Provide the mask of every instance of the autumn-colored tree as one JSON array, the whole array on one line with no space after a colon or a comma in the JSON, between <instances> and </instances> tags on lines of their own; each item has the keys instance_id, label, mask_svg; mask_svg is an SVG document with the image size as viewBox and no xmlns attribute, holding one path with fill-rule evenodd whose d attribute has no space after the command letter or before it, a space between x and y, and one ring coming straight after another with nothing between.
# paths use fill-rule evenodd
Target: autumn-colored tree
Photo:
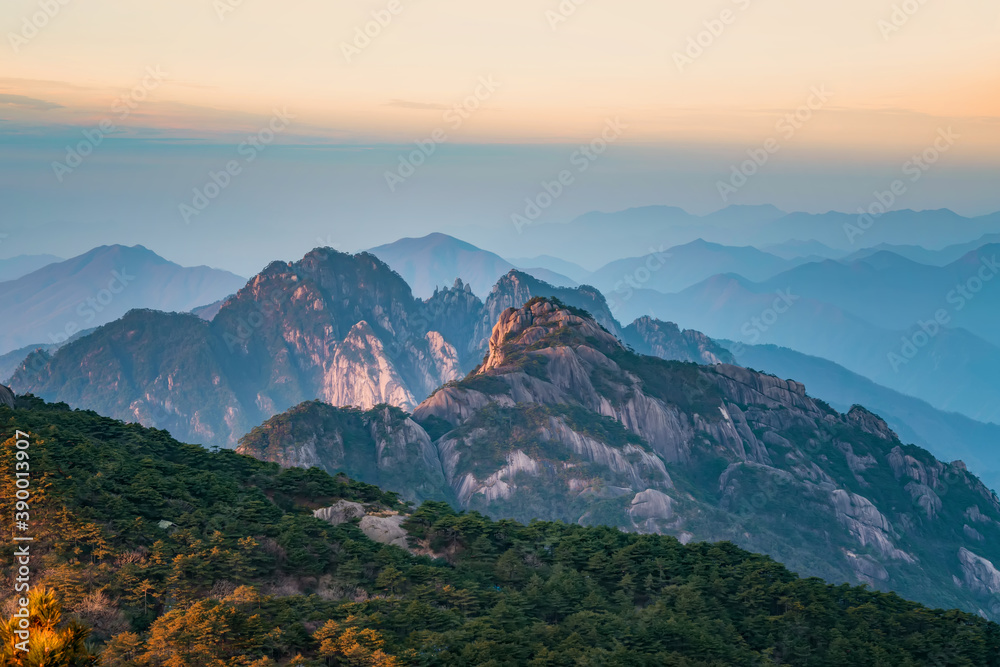
<instances>
[{"instance_id":1,"label":"autumn-colored tree","mask_svg":"<svg viewBox=\"0 0 1000 667\"><path fill-rule=\"evenodd\" d=\"M115 636L107 643L101 655L101 667L129 667L137 664L143 647L142 639L136 633L126 632Z\"/></svg>"},{"instance_id":2,"label":"autumn-colored tree","mask_svg":"<svg viewBox=\"0 0 1000 667\"><path fill-rule=\"evenodd\" d=\"M222 665L233 666L248 665L262 657L262 640L266 633L258 616L248 616L234 607L211 600L203 600L186 609L173 610L159 618L152 626L144 651L135 664L153 667L200 667L204 665Z\"/></svg>"},{"instance_id":3,"label":"autumn-colored tree","mask_svg":"<svg viewBox=\"0 0 1000 667\"><path fill-rule=\"evenodd\" d=\"M62 619L62 606L51 589L38 588L28 595L28 618L24 619L13 616L0 626L0 663L6 667L80 667L97 664L97 657L90 652L84 644L90 630L74 621L63 624ZM26 630L29 634L27 638L17 633Z\"/></svg>"},{"instance_id":4,"label":"autumn-colored tree","mask_svg":"<svg viewBox=\"0 0 1000 667\"><path fill-rule=\"evenodd\" d=\"M329 620L312 636L320 643L319 655L327 660L327 665L343 665L351 667L398 667L400 663L397 658L384 652L384 640L378 632L369 628L347 627L343 629L337 621Z\"/></svg>"}]
</instances>

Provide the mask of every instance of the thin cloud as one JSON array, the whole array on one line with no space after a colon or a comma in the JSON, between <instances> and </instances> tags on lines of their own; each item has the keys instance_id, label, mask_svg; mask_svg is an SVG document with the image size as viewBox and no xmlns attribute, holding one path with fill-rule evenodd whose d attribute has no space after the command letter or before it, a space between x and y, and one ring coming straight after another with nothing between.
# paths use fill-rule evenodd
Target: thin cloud
<instances>
[{"instance_id":1,"label":"thin cloud","mask_svg":"<svg viewBox=\"0 0 1000 667\"><path fill-rule=\"evenodd\" d=\"M422 110L446 110L450 107L442 104L422 103L396 99L394 99L384 105L387 106L409 109Z\"/></svg>"},{"instance_id":2,"label":"thin cloud","mask_svg":"<svg viewBox=\"0 0 1000 667\"><path fill-rule=\"evenodd\" d=\"M62 105L44 100L29 97L21 95L7 94L0 94L0 105L5 105L28 109L43 111L54 109L63 108Z\"/></svg>"}]
</instances>

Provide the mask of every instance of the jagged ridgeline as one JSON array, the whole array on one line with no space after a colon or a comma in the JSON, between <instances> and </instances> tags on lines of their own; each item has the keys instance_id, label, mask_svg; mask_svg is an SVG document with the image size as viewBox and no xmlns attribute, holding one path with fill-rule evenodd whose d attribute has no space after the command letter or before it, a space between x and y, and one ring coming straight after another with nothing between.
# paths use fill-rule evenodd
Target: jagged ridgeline
<instances>
[{"instance_id":1,"label":"jagged ridgeline","mask_svg":"<svg viewBox=\"0 0 1000 667\"><path fill-rule=\"evenodd\" d=\"M222 305L210 322L192 314L136 310L64 346L52 355L42 350L25 359L10 381L17 394L32 394L128 421L166 429L184 441L234 448L239 438L266 419L308 399L367 408L384 403L411 410L441 385L461 378L481 360L500 312L538 295L556 296L594 313L602 323L616 331L618 326L597 289L557 289L514 270L500 280L484 304L461 281L424 301L414 298L406 282L374 255L350 255L319 248L295 263L273 262Z\"/></svg>"},{"instance_id":2,"label":"jagged ridgeline","mask_svg":"<svg viewBox=\"0 0 1000 667\"><path fill-rule=\"evenodd\" d=\"M272 419L246 436L237 451L286 465L318 466L382 484L412 500L445 499L460 509L477 510L495 518L560 520L571 524L612 526L632 532L672 534L683 542L729 540L746 549L770 555L797 572L835 582L862 583L932 605L962 609L996 619L1000 609L1000 502L962 463L944 464L922 449L902 444L882 420L859 406L844 415L809 397L802 385L731 365L702 366L635 354L584 311L537 297L521 308L503 310L489 340L489 350L482 364L464 379L446 384L409 415L383 407L366 413L311 402ZM707 341L693 341L702 354L714 354Z\"/></svg>"},{"instance_id":3,"label":"jagged ridgeline","mask_svg":"<svg viewBox=\"0 0 1000 667\"><path fill-rule=\"evenodd\" d=\"M59 665L83 665L99 654L104 666L215 665L578 665L961 665L1000 666L1000 627L970 613L933 611L892 595L799 578L767 557L747 553L730 544L682 543L673 537L622 532L613 528L539 522L526 526L456 511L440 501L407 508L391 492L317 470L289 469L224 450L215 452L176 442L167 433L21 397L15 409L0 405L0 466L9 479L15 464L15 428L30 433L35 495L32 513L33 618L52 650L64 651ZM353 415L352 438L380 438L402 418L395 411ZM370 526L401 525L406 549L374 541L386 537ZM13 515L12 485L3 485L0 501L2 516ZM10 654L8 623L3 623L3 665L23 664ZM0 591L3 613L12 609L10 586ZM508 348L500 363L517 363L517 352ZM71 623L82 623L89 643L75 642L82 630ZM10 578L12 558L4 558L4 573ZM715 400L707 387L698 402Z\"/></svg>"}]
</instances>

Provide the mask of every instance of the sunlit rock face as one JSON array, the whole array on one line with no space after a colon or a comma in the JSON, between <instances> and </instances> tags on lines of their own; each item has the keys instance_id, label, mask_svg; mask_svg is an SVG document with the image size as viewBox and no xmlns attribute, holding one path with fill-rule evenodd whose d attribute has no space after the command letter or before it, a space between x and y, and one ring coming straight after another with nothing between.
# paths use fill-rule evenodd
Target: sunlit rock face
<instances>
[{"instance_id":1,"label":"sunlit rock face","mask_svg":"<svg viewBox=\"0 0 1000 667\"><path fill-rule=\"evenodd\" d=\"M371 254L349 255L319 248L295 263L273 262L221 305L211 322L190 314L135 311L62 348L51 357L22 367L12 379L16 390L168 430L180 440L234 448L239 438L264 420L303 401L319 398L333 405L370 408L383 403L411 410L440 385L463 376L457 349L439 332L432 330L425 303L414 298L406 282Z\"/></svg>"}]
</instances>

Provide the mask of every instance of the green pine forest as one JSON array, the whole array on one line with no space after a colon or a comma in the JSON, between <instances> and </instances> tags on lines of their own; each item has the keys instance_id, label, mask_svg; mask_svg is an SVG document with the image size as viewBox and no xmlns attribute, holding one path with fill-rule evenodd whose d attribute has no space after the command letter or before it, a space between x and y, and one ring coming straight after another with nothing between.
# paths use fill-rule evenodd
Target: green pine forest
<instances>
[{"instance_id":1,"label":"green pine forest","mask_svg":"<svg viewBox=\"0 0 1000 667\"><path fill-rule=\"evenodd\" d=\"M31 434L32 500L32 653L13 650L13 586L3 587L0 664L55 667L82 665L189 667L292 665L509 665L834 666L933 665L1000 666L1000 626L963 612L931 610L894 595L799 577L767 557L747 553L728 543L683 545L672 537L629 534L613 528L534 522L527 526L456 511L442 501L408 507L394 493L317 470L288 469L235 454L175 442L168 433L21 396L16 411L0 407L0 437L5 480L14 479L15 428ZM354 522L333 526L313 517L313 510L349 499L383 511L409 513L410 551L369 541ZM14 514L14 487L3 483L0 513L7 528ZM13 543L3 543L6 582L13 581Z\"/></svg>"}]
</instances>

